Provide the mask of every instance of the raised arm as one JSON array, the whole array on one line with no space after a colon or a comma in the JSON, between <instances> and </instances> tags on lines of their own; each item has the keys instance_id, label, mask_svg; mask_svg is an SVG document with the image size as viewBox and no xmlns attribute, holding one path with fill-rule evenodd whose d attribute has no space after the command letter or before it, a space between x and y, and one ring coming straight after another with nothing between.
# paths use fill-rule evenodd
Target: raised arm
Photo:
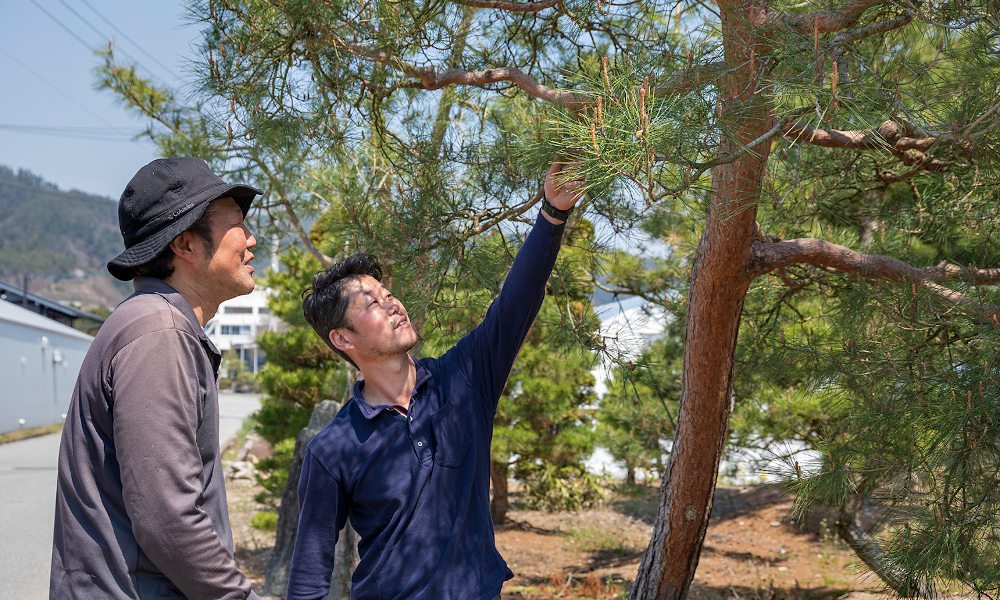
<instances>
[{"instance_id":1,"label":"raised arm","mask_svg":"<svg viewBox=\"0 0 1000 600\"><path fill-rule=\"evenodd\" d=\"M516 356L540 308L544 296L545 286L556 259L565 225L563 219L550 214L543 207L534 226L517 254L499 295L490 306L482 323L460 341L442 358L456 361L485 402L488 414L492 416ZM572 168L572 164L556 161L547 172L544 187L545 197L557 213L571 210L583 194L583 180L567 180L567 174Z\"/></svg>"}]
</instances>

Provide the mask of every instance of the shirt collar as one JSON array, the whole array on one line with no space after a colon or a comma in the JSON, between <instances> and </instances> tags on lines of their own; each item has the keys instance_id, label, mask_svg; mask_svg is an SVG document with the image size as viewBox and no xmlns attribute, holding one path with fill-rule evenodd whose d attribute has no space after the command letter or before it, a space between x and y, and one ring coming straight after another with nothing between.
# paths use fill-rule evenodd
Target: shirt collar
<instances>
[{"instance_id":1,"label":"shirt collar","mask_svg":"<svg viewBox=\"0 0 1000 600\"><path fill-rule=\"evenodd\" d=\"M363 417L369 420L373 419L384 411L385 406L372 406L364 400L362 392L364 385L364 380L360 380L354 383L352 391L352 396L359 408ZM410 356L416 368L416 378L414 386L414 392L427 382L431 377L430 371L423 366L422 362ZM412 402L413 398L411 398L411 411L412 409Z\"/></svg>"}]
</instances>

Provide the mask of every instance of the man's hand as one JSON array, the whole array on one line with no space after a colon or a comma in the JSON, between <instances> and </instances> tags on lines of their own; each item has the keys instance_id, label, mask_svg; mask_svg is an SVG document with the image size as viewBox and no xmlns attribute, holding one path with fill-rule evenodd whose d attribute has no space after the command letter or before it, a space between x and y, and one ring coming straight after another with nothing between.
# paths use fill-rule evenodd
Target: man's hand
<instances>
[{"instance_id":1,"label":"man's hand","mask_svg":"<svg viewBox=\"0 0 1000 600\"><path fill-rule=\"evenodd\" d=\"M571 162L565 162L557 158L547 172L544 184L545 197L552 206L560 210L566 210L574 206L583 195L584 179L566 180L567 172L578 166ZM545 218L557 225L562 222L543 212Z\"/></svg>"}]
</instances>

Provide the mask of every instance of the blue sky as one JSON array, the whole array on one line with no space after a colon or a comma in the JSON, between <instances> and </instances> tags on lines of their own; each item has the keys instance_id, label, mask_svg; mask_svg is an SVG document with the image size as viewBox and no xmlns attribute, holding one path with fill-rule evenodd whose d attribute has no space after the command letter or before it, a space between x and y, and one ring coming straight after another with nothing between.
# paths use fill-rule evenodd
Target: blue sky
<instances>
[{"instance_id":1,"label":"blue sky","mask_svg":"<svg viewBox=\"0 0 1000 600\"><path fill-rule=\"evenodd\" d=\"M131 141L132 137L143 130L145 122L127 113L110 92L96 90L93 69L101 63L89 48L104 47L113 39L122 58L139 64L140 71L179 90L186 72L185 63L194 57L199 34L197 26L187 25L181 0L0 0L0 72L3 76L0 88L0 163L14 169L27 169L66 190L76 189L117 199L130 178L140 167L156 157L154 145L145 140Z\"/></svg>"}]
</instances>

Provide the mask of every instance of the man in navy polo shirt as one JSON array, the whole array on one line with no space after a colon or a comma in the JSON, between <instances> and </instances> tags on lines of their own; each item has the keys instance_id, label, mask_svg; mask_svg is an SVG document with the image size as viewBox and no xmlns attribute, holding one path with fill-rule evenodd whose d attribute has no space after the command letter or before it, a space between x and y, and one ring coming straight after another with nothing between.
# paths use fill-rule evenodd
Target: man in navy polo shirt
<instances>
[{"instance_id":1,"label":"man in navy polo shirt","mask_svg":"<svg viewBox=\"0 0 1000 600\"><path fill-rule=\"evenodd\" d=\"M489 508L490 446L497 404L515 358L543 300L546 282L556 259L566 218L582 194L582 181L565 182L565 163L555 162L546 174L542 209L533 228L518 253L502 289L480 325L439 358L414 359L407 353L418 342L403 306L381 283L381 268L371 255L358 254L316 275L304 301L305 319L336 352L360 369L363 379L354 386L353 395L334 419L308 446L298 485L300 516L287 593L288 600L327 598L337 540L348 518L360 536L360 560L352 579L352 600L488 600L499 597L504 582L514 576L496 549Z\"/></svg>"}]
</instances>

